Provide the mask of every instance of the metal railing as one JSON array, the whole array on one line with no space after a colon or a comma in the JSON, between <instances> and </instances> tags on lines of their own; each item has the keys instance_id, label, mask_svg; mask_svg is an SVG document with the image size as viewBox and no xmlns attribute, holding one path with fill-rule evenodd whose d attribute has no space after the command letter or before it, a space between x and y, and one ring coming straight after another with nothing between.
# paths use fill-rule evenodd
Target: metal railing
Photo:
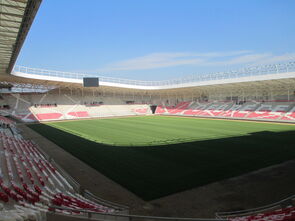
<instances>
[{"instance_id":1,"label":"metal railing","mask_svg":"<svg viewBox=\"0 0 295 221\"><path fill-rule=\"evenodd\" d=\"M223 218L239 216L245 216L264 212L278 208L278 209L281 208L287 207L288 205L292 205L292 202L295 203L295 195L291 195L291 196L277 202L260 207L237 211L223 212L218 212L214 215L216 215L216 218L222 219Z\"/></svg>"},{"instance_id":2,"label":"metal railing","mask_svg":"<svg viewBox=\"0 0 295 221\"><path fill-rule=\"evenodd\" d=\"M60 207L54 206L49 206L51 213L55 213L60 214L55 210L59 210L70 211L76 213L78 212L84 214L85 217L88 217L88 219L95 220L126 220L130 221L135 220L150 220L148 221L155 220L176 221L228 221L227 219L215 218L193 218L173 217L167 217L153 216L133 215L115 213L111 213L95 212L87 210L82 210L67 208Z\"/></svg>"},{"instance_id":3,"label":"metal railing","mask_svg":"<svg viewBox=\"0 0 295 221\"><path fill-rule=\"evenodd\" d=\"M122 84L142 86L162 86L179 85L187 83L207 81L229 79L261 75L276 74L284 73L295 72L295 61L281 64L275 64L260 66L250 67L232 71L204 74L194 74L187 77L169 80L155 81L130 80L128 79L116 78L100 76L95 74L80 73L76 73L57 71L41 69L25 67L23 66L15 66L13 70L14 72L18 72L26 74L38 75L71 79L82 79L85 77L99 77L101 82Z\"/></svg>"},{"instance_id":4,"label":"metal railing","mask_svg":"<svg viewBox=\"0 0 295 221\"><path fill-rule=\"evenodd\" d=\"M41 153L62 175L70 184L75 190L76 192L80 192L81 188L83 188L74 178L70 175L56 162L55 162L53 158L52 158L41 148L39 146L35 141L31 140L31 141L35 146ZM117 210L123 212L129 212L129 207L124 205L106 200L94 195L89 190L85 189L84 188L82 194L81 192L80 194L86 198L100 204Z\"/></svg>"},{"instance_id":5,"label":"metal railing","mask_svg":"<svg viewBox=\"0 0 295 221\"><path fill-rule=\"evenodd\" d=\"M80 194L86 198L99 204L115 209L119 211L129 211L129 207L124 205L123 205L113 202L100 198L91 193L89 190L85 189L83 189L83 190ZM77 192L80 192L83 187L70 175L56 162L51 158L49 160L47 157L47 159L62 175L70 184ZM42 148L38 148L39 150Z\"/></svg>"},{"instance_id":6,"label":"metal railing","mask_svg":"<svg viewBox=\"0 0 295 221\"><path fill-rule=\"evenodd\" d=\"M114 202L108 201L97 196L93 194L90 191L86 190L85 189L83 196L90 200L91 200L95 202L103 205L109 207L113 208L121 212L128 213L129 213L129 207L125 205L119 204Z\"/></svg>"}]
</instances>

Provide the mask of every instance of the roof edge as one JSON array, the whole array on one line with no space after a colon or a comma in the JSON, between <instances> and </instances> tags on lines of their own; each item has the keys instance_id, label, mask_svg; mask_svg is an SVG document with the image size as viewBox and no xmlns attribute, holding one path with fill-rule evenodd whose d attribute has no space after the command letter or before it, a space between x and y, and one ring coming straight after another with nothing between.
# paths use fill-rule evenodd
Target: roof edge
<instances>
[{"instance_id":1,"label":"roof edge","mask_svg":"<svg viewBox=\"0 0 295 221\"><path fill-rule=\"evenodd\" d=\"M28 33L36 15L42 1L43 0L28 0L26 8L24 14L20 29L19 30L17 37L10 60L6 73L10 74L11 73L16 61L20 51Z\"/></svg>"}]
</instances>

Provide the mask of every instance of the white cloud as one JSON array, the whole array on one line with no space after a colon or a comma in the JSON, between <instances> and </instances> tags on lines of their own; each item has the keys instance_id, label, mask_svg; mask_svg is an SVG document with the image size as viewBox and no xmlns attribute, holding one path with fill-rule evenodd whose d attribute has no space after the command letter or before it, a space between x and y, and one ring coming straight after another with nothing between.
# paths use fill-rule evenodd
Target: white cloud
<instances>
[{"instance_id":1,"label":"white cloud","mask_svg":"<svg viewBox=\"0 0 295 221\"><path fill-rule=\"evenodd\" d=\"M153 53L155 54L151 54L144 56L118 62L110 65L109 69L112 70L131 70L150 69L166 67L173 66L182 65L195 64L203 62L203 59L199 58L198 58L187 53Z\"/></svg>"},{"instance_id":2,"label":"white cloud","mask_svg":"<svg viewBox=\"0 0 295 221\"><path fill-rule=\"evenodd\" d=\"M205 64L208 65L216 65L214 66L221 65L230 65L243 64L247 64L261 61L267 59L268 59L273 56L272 55L268 53L265 53L261 54L250 54L238 56L236 56L229 58L217 61L209 61Z\"/></svg>"},{"instance_id":3,"label":"white cloud","mask_svg":"<svg viewBox=\"0 0 295 221\"><path fill-rule=\"evenodd\" d=\"M108 65L98 71L116 71L139 70L156 69L160 68L177 66L182 65L205 66L217 66L245 64L261 64L282 62L295 59L295 53L283 54L279 55L275 55L271 53L254 53L251 51L247 51L246 50L242 51L216 52L202 53L180 52L172 53L154 53L113 63Z\"/></svg>"},{"instance_id":4,"label":"white cloud","mask_svg":"<svg viewBox=\"0 0 295 221\"><path fill-rule=\"evenodd\" d=\"M271 56L265 59L260 61L261 64L265 64L278 63L288 61L295 60L295 53L288 53L281 55Z\"/></svg>"}]
</instances>

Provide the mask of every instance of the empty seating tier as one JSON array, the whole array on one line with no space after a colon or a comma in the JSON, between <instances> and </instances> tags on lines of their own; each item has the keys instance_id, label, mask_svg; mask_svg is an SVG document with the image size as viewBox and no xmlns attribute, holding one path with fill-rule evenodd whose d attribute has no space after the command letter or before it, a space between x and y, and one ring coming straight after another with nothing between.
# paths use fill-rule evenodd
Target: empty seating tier
<instances>
[{"instance_id":1,"label":"empty seating tier","mask_svg":"<svg viewBox=\"0 0 295 221\"><path fill-rule=\"evenodd\" d=\"M31 217L30 220L43 220L47 212L52 210L51 206L58 206L55 212L74 215L84 215L80 212L70 212L62 209L68 209L85 210L95 212L106 212L110 213L117 212L117 208L113 208L100 203L89 200L76 192L74 188L52 163L40 152L35 144L29 140L23 139L20 134L12 135L7 128L0 131L0 202L1 206L0 211L0 220L6 220L5 217L15 217L15 220L22 220L17 218L18 216L23 217Z\"/></svg>"},{"instance_id":2,"label":"empty seating tier","mask_svg":"<svg viewBox=\"0 0 295 221\"><path fill-rule=\"evenodd\" d=\"M255 215L243 216L239 217L229 218L230 221L294 221L295 219L295 207L291 206L290 207L267 212L261 213L259 213Z\"/></svg>"},{"instance_id":3,"label":"empty seating tier","mask_svg":"<svg viewBox=\"0 0 295 221\"><path fill-rule=\"evenodd\" d=\"M209 117L228 118L248 119L259 120L286 121L290 122L295 121L295 101L285 102L276 101L270 102L263 102L251 101L245 102L241 104L236 104L233 102L220 102L216 101L214 102L207 102L203 103L195 102L181 102L175 106L171 106L159 105L156 110L156 114L178 115L189 116Z\"/></svg>"}]
</instances>

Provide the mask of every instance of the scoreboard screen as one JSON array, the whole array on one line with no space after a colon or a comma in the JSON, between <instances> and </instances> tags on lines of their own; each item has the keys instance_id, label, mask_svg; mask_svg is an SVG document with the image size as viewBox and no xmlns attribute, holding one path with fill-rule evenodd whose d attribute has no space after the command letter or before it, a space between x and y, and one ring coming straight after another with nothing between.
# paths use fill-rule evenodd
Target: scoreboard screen
<instances>
[{"instance_id":1,"label":"scoreboard screen","mask_svg":"<svg viewBox=\"0 0 295 221\"><path fill-rule=\"evenodd\" d=\"M83 79L83 86L86 87L99 87L99 78L95 77L86 77L84 78Z\"/></svg>"}]
</instances>

